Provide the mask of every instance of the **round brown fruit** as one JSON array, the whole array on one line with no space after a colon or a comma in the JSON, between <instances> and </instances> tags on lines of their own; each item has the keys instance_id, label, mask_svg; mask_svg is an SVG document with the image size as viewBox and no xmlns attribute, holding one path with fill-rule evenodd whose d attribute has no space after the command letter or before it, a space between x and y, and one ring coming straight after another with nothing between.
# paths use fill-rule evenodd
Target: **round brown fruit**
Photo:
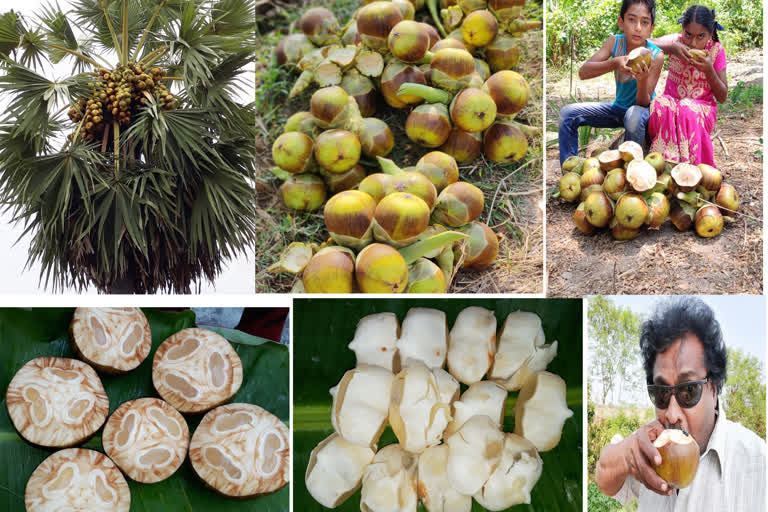
<instances>
[{"instance_id":1,"label":"round brown fruit","mask_svg":"<svg viewBox=\"0 0 768 512\"><path fill-rule=\"evenodd\" d=\"M488 159L494 162L514 162L519 160L525 156L528 148L528 142L523 132L511 122L501 121L497 121L487 129L484 135L484 153Z\"/></svg>"},{"instance_id":2,"label":"round brown fruit","mask_svg":"<svg viewBox=\"0 0 768 512\"><path fill-rule=\"evenodd\" d=\"M321 128L326 128L339 126L346 118L348 114L348 102L349 96L345 90L339 86L331 86L319 89L313 93L310 102L310 111L314 117L317 125Z\"/></svg>"},{"instance_id":3,"label":"round brown fruit","mask_svg":"<svg viewBox=\"0 0 768 512\"><path fill-rule=\"evenodd\" d=\"M461 91L455 96L450 106L450 114L452 122L461 129L470 132L477 132L484 131L496 120L497 106L492 97L488 94L479 89L473 88L468 88Z\"/></svg>"},{"instance_id":4,"label":"round brown fruit","mask_svg":"<svg viewBox=\"0 0 768 512\"><path fill-rule=\"evenodd\" d=\"M643 197L635 193L626 193L621 196L616 203L615 212L615 217L622 226L631 229L639 229L645 222L648 216L648 207Z\"/></svg>"},{"instance_id":5,"label":"round brown fruit","mask_svg":"<svg viewBox=\"0 0 768 512\"><path fill-rule=\"evenodd\" d=\"M698 444L690 434L678 429L666 429L654 440L654 447L660 452L662 463L654 468L657 474L672 488L681 489L687 487L693 481L698 468L700 452Z\"/></svg>"},{"instance_id":6,"label":"round brown fruit","mask_svg":"<svg viewBox=\"0 0 768 512\"><path fill-rule=\"evenodd\" d=\"M488 78L483 85L483 90L488 93L496 104L499 116L507 116L512 115L520 111L527 105L530 95L530 88L527 82L523 76L515 71L507 70L503 70L495 73Z\"/></svg>"},{"instance_id":7,"label":"round brown fruit","mask_svg":"<svg viewBox=\"0 0 768 512\"><path fill-rule=\"evenodd\" d=\"M732 185L723 183L719 189L715 199L716 204L720 207L721 212L723 215L732 216L739 210L739 196L735 189Z\"/></svg>"},{"instance_id":8,"label":"round brown fruit","mask_svg":"<svg viewBox=\"0 0 768 512\"><path fill-rule=\"evenodd\" d=\"M293 176L287 180L281 185L280 190L281 196L286 207L290 209L305 211L313 211L318 209L322 205L326 198L326 188L325 184L321 178L312 174L303 174Z\"/></svg>"},{"instance_id":9,"label":"round brown fruit","mask_svg":"<svg viewBox=\"0 0 768 512\"><path fill-rule=\"evenodd\" d=\"M499 29L498 24L494 15L490 11L482 9L471 12L464 17L461 27L463 37L466 42L475 47L484 47L493 41L497 34Z\"/></svg>"},{"instance_id":10,"label":"round brown fruit","mask_svg":"<svg viewBox=\"0 0 768 512\"><path fill-rule=\"evenodd\" d=\"M307 293L352 293L354 289L354 256L350 249L332 246L323 248L312 257L303 272L302 279Z\"/></svg>"},{"instance_id":11,"label":"round brown fruit","mask_svg":"<svg viewBox=\"0 0 768 512\"><path fill-rule=\"evenodd\" d=\"M380 243L373 243L361 250L357 257L355 264L355 276L360 291L364 293L402 293L406 288L408 281L408 268L404 258L396 249L388 245Z\"/></svg>"},{"instance_id":12,"label":"round brown fruit","mask_svg":"<svg viewBox=\"0 0 768 512\"><path fill-rule=\"evenodd\" d=\"M413 109L409 115L406 121L405 131L409 139L423 147L434 148L441 146L446 140L451 130L451 124L447 107L441 103L428 104L421 105Z\"/></svg>"},{"instance_id":13,"label":"round brown fruit","mask_svg":"<svg viewBox=\"0 0 768 512\"><path fill-rule=\"evenodd\" d=\"M401 247L409 244L417 239L429 224L430 209L425 201L412 194L398 192L386 195L376 206L373 227L374 238Z\"/></svg>"},{"instance_id":14,"label":"round brown fruit","mask_svg":"<svg viewBox=\"0 0 768 512\"><path fill-rule=\"evenodd\" d=\"M461 267L476 270L484 270L494 263L498 254L499 248L498 238L491 228L482 222L475 221L461 229L462 231L470 236L466 242L464 253L465 259Z\"/></svg>"},{"instance_id":15,"label":"round brown fruit","mask_svg":"<svg viewBox=\"0 0 768 512\"><path fill-rule=\"evenodd\" d=\"M482 212L484 205L484 199L482 191L477 187L467 182L460 181L446 187L438 197L434 212L434 219L437 223L452 227L460 227L478 218Z\"/></svg>"},{"instance_id":16,"label":"round brown fruit","mask_svg":"<svg viewBox=\"0 0 768 512\"><path fill-rule=\"evenodd\" d=\"M322 168L330 172L341 173L350 169L359 162L361 151L361 144L358 138L354 133L347 130L335 129L323 132L316 138L314 150L315 150L315 159Z\"/></svg>"},{"instance_id":17,"label":"round brown fruit","mask_svg":"<svg viewBox=\"0 0 768 512\"><path fill-rule=\"evenodd\" d=\"M583 234L590 235L596 233L596 228L587 221L585 207L585 203L581 202L578 206L574 213L573 219L576 226Z\"/></svg>"},{"instance_id":18,"label":"round brown fruit","mask_svg":"<svg viewBox=\"0 0 768 512\"><path fill-rule=\"evenodd\" d=\"M401 11L393 2L376 1L362 7L357 13L356 18L358 32L363 42L370 48L376 50L380 50L387 47L387 39L390 33L395 26L404 19Z\"/></svg>"},{"instance_id":19,"label":"round brown fruit","mask_svg":"<svg viewBox=\"0 0 768 512\"><path fill-rule=\"evenodd\" d=\"M696 213L694 223L695 221L695 229L698 235L705 238L711 238L720 234L723 228L724 222L723 217L718 207L711 205L707 205L700 208Z\"/></svg>"},{"instance_id":20,"label":"round brown fruit","mask_svg":"<svg viewBox=\"0 0 768 512\"><path fill-rule=\"evenodd\" d=\"M377 204L384 196L386 196L390 188L392 176L382 173L376 173L367 176L363 179L358 187L359 190L366 193L372 197Z\"/></svg>"},{"instance_id":21,"label":"round brown fruit","mask_svg":"<svg viewBox=\"0 0 768 512\"><path fill-rule=\"evenodd\" d=\"M283 170L293 173L301 173L306 171L311 164L312 160L313 144L312 139L303 133L296 131L281 134L275 141L272 148L272 155L276 165Z\"/></svg>"},{"instance_id":22,"label":"round brown fruit","mask_svg":"<svg viewBox=\"0 0 768 512\"><path fill-rule=\"evenodd\" d=\"M404 62L412 63L423 59L430 47L430 36L425 24L410 20L403 20L393 27L388 36L388 46L392 55Z\"/></svg>"},{"instance_id":23,"label":"round brown fruit","mask_svg":"<svg viewBox=\"0 0 768 512\"><path fill-rule=\"evenodd\" d=\"M355 248L361 248L372 240L371 227L376 206L375 200L367 193L356 190L348 190L339 193L330 198L324 207L324 217L326 226L332 238L340 245Z\"/></svg>"},{"instance_id":24,"label":"round brown fruit","mask_svg":"<svg viewBox=\"0 0 768 512\"><path fill-rule=\"evenodd\" d=\"M422 199L427 205L431 211L435 204L437 196L437 192L436 188L429 178L420 172L416 171L405 171L392 177L390 184L390 193L397 192L403 192L412 194Z\"/></svg>"},{"instance_id":25,"label":"round brown fruit","mask_svg":"<svg viewBox=\"0 0 768 512\"><path fill-rule=\"evenodd\" d=\"M610 200L604 192L600 191L596 191L589 194L584 201L585 207L586 217L589 223L595 227L600 228L607 227L613 217L613 206Z\"/></svg>"},{"instance_id":26,"label":"round brown fruit","mask_svg":"<svg viewBox=\"0 0 768 512\"><path fill-rule=\"evenodd\" d=\"M559 192L562 199L567 202L575 202L579 199L581 191L581 186L580 184L581 178L576 172L569 172L562 176L559 182Z\"/></svg>"},{"instance_id":27,"label":"round brown fruit","mask_svg":"<svg viewBox=\"0 0 768 512\"><path fill-rule=\"evenodd\" d=\"M459 175L458 165L455 158L448 154L441 151L432 151L423 156L417 163L417 167L418 171L427 177L434 185L438 194L447 186L458 181Z\"/></svg>"},{"instance_id":28,"label":"round brown fruit","mask_svg":"<svg viewBox=\"0 0 768 512\"><path fill-rule=\"evenodd\" d=\"M476 159L483 152L483 142L481 134L467 132L456 127L453 127L446 140L438 150L452 156L458 163L467 163Z\"/></svg>"}]
</instances>

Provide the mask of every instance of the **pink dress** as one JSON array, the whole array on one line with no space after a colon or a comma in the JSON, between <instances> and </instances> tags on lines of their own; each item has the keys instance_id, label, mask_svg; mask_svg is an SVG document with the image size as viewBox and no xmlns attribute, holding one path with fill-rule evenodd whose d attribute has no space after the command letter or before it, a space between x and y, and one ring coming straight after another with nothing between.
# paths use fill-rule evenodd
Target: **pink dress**
<instances>
[{"instance_id":1,"label":"pink dress","mask_svg":"<svg viewBox=\"0 0 768 512\"><path fill-rule=\"evenodd\" d=\"M661 153L665 159L695 164L704 163L714 166L713 149L710 135L714 128L716 120L717 106L713 93L704 73L675 56L669 56L669 70L664 94L655 98L651 103L648 130L652 141L650 151ZM714 71L719 72L726 67L725 51L721 44L710 40L705 49L713 63ZM682 36L676 35L677 40L681 42Z\"/></svg>"}]
</instances>

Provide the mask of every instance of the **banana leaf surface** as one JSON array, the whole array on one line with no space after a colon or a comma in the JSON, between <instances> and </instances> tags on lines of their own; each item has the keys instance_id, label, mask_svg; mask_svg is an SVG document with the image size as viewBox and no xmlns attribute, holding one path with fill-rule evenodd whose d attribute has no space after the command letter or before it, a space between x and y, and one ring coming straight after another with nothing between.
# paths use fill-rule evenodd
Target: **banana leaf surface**
<instances>
[{"instance_id":1,"label":"banana leaf surface","mask_svg":"<svg viewBox=\"0 0 768 512\"><path fill-rule=\"evenodd\" d=\"M27 480L39 463L54 452L29 445L15 431L5 405L5 392L10 381L18 369L31 359L44 356L75 357L68 340L68 328L74 309L0 309L0 388L3 400L0 412L0 510L11 512L24 511L24 493ZM140 484L127 479L131 489L131 512L230 511L246 511L285 512L289 510L289 485L270 495L243 501L225 498L205 486L196 476L187 457L181 468L167 480L153 484ZM239 332L238 339L230 339L243 364L244 374L243 384L231 402L255 403L274 414L287 424L289 420L289 352L287 347ZM100 375L110 402L110 413L125 401L143 397L158 397L152 383L151 368L155 350L167 337L182 329L195 326L195 315L191 311L177 312L143 309L152 330L152 349L148 357L137 369L120 376ZM81 447L103 451L100 430ZM184 415L192 435L204 415Z\"/></svg>"},{"instance_id":2,"label":"banana leaf surface","mask_svg":"<svg viewBox=\"0 0 768 512\"><path fill-rule=\"evenodd\" d=\"M459 312L466 307L479 306L495 311L499 329L509 313L519 310L535 312L541 317L547 343L558 340L558 354L546 369L560 376L566 381L568 406L575 414L565 422L560 444L552 450L541 454L544 472L533 490L530 505L522 504L509 509L515 511L582 511L582 417L582 300L556 299L530 299L508 300L486 299L368 299L362 300L340 299L295 299L294 304L293 323L294 377L293 399L294 473L294 510L309 511L328 510L315 502L303 482L311 450L333 432L330 419L332 401L328 390L339 382L345 372L356 365L355 354L346 347L353 338L358 320L366 315L382 312L394 312L401 323L410 307L432 307L446 312L448 324L451 328ZM518 392L511 392L505 407L504 432L514 431L514 408ZM359 511L360 490L335 510ZM379 441L379 448L398 441L388 426ZM486 510L473 501L473 511ZM427 511L420 503L419 511Z\"/></svg>"}]
</instances>

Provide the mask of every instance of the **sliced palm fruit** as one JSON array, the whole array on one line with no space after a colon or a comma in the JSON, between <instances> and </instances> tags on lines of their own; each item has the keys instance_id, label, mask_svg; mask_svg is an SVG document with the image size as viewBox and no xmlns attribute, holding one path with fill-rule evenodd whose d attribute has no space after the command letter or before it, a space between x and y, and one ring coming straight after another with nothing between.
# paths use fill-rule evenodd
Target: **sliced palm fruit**
<instances>
[{"instance_id":1,"label":"sliced palm fruit","mask_svg":"<svg viewBox=\"0 0 768 512\"><path fill-rule=\"evenodd\" d=\"M440 443L444 431L450 419L450 405L440 401L443 395L433 372L422 363L418 361L412 361L411 365L406 367L396 375L392 386L389 419L390 424L403 449L412 453L420 453L429 447Z\"/></svg>"},{"instance_id":2,"label":"sliced palm fruit","mask_svg":"<svg viewBox=\"0 0 768 512\"><path fill-rule=\"evenodd\" d=\"M257 405L242 403L235 403L217 407L206 414L192 436L189 448L189 457L195 472L206 484L224 496L243 498L271 493L283 487L289 481L290 437L288 429L280 419Z\"/></svg>"},{"instance_id":3,"label":"sliced palm fruit","mask_svg":"<svg viewBox=\"0 0 768 512\"><path fill-rule=\"evenodd\" d=\"M362 365L346 372L337 386L331 388L330 392L333 398L331 417L331 422L336 432L349 442L364 446L376 446L385 427L387 421L392 383L394 376L391 371L378 366L368 365Z\"/></svg>"},{"instance_id":4,"label":"sliced palm fruit","mask_svg":"<svg viewBox=\"0 0 768 512\"><path fill-rule=\"evenodd\" d=\"M242 364L239 357L231 345L225 338L214 332L198 328L188 328L180 331L168 338L158 347L153 360L152 374L153 384L161 397L179 411L185 413L199 413L207 411L231 399L241 386L243 378Z\"/></svg>"},{"instance_id":5,"label":"sliced palm fruit","mask_svg":"<svg viewBox=\"0 0 768 512\"><path fill-rule=\"evenodd\" d=\"M448 328L445 313L436 309L426 308L411 308L403 321L401 334L397 344L400 357L403 366L407 366L411 361L420 361L430 368L440 368L444 365L447 351L447 344Z\"/></svg>"},{"instance_id":6,"label":"sliced palm fruit","mask_svg":"<svg viewBox=\"0 0 768 512\"><path fill-rule=\"evenodd\" d=\"M100 371L108 373L122 373L135 369L144 361L150 352L152 340L150 326L145 316L139 308L76 308L70 327L70 336L76 352L85 361Z\"/></svg>"},{"instance_id":7,"label":"sliced palm fruit","mask_svg":"<svg viewBox=\"0 0 768 512\"><path fill-rule=\"evenodd\" d=\"M294 274L300 273L306 266L313 255L313 249L309 244L298 242L292 242L281 254L279 260L268 268L268 272L275 273L286 272Z\"/></svg>"},{"instance_id":8,"label":"sliced palm fruit","mask_svg":"<svg viewBox=\"0 0 768 512\"><path fill-rule=\"evenodd\" d=\"M483 415L488 416L500 430L503 425L504 410L508 392L504 387L491 381L481 381L473 384L462 394L460 399L453 403L453 420L448 426L444 434L447 438L462 427L464 423L474 416Z\"/></svg>"},{"instance_id":9,"label":"sliced palm fruit","mask_svg":"<svg viewBox=\"0 0 768 512\"><path fill-rule=\"evenodd\" d=\"M418 462L418 493L421 500L428 512L470 512L472 505L472 497L460 494L450 486L447 476L448 448L447 444L430 447L420 454Z\"/></svg>"},{"instance_id":10,"label":"sliced palm fruit","mask_svg":"<svg viewBox=\"0 0 768 512\"><path fill-rule=\"evenodd\" d=\"M415 512L418 504L417 487L417 469L418 457L403 450L399 444L390 444L377 452L370 465L366 467L363 475L360 506L362 511L371 512Z\"/></svg>"},{"instance_id":11,"label":"sliced palm fruit","mask_svg":"<svg viewBox=\"0 0 768 512\"><path fill-rule=\"evenodd\" d=\"M374 452L371 448L350 443L334 432L312 450L305 475L306 488L315 500L325 507L334 508L343 503L360 488L364 471L374 458Z\"/></svg>"},{"instance_id":12,"label":"sliced palm fruit","mask_svg":"<svg viewBox=\"0 0 768 512\"><path fill-rule=\"evenodd\" d=\"M485 484L480 492L474 495L475 500L486 509L497 511L504 510L522 503L531 504L531 491L541 475L543 463L534 445L526 439L513 433L505 433L504 438L504 443L501 462Z\"/></svg>"},{"instance_id":13,"label":"sliced palm fruit","mask_svg":"<svg viewBox=\"0 0 768 512\"><path fill-rule=\"evenodd\" d=\"M397 317L394 313L379 313L366 316L360 319L357 325L354 338L347 347L356 354L357 365L376 365L394 372L400 372L400 362L397 352L396 344L399 337L400 329Z\"/></svg>"},{"instance_id":14,"label":"sliced palm fruit","mask_svg":"<svg viewBox=\"0 0 768 512\"><path fill-rule=\"evenodd\" d=\"M180 413L164 401L156 398L141 398L121 404L112 414L105 425L102 437L103 446L106 453L128 477L135 481L143 483L154 483L164 480L174 474L184 462L189 444L189 431L186 421Z\"/></svg>"},{"instance_id":15,"label":"sliced palm fruit","mask_svg":"<svg viewBox=\"0 0 768 512\"><path fill-rule=\"evenodd\" d=\"M491 367L496 349L496 330L497 324L494 312L483 308L473 306L466 308L459 313L450 334L447 358L449 372L460 382L470 385L481 380Z\"/></svg>"},{"instance_id":16,"label":"sliced palm fruit","mask_svg":"<svg viewBox=\"0 0 768 512\"><path fill-rule=\"evenodd\" d=\"M101 381L93 368L78 360L54 357L40 357L27 362L13 377L6 392L6 404L10 418L20 435L29 442L39 446L59 448L68 447L81 443L90 437L103 425L109 411L109 401Z\"/></svg>"},{"instance_id":17,"label":"sliced palm fruit","mask_svg":"<svg viewBox=\"0 0 768 512\"><path fill-rule=\"evenodd\" d=\"M530 376L522 387L515 406L515 434L522 436L532 443L541 452L550 450L556 446L560 440L564 423L567 419L573 416L573 412L567 407L566 396L566 383L562 378L552 373L541 371Z\"/></svg>"},{"instance_id":18,"label":"sliced palm fruit","mask_svg":"<svg viewBox=\"0 0 768 512\"><path fill-rule=\"evenodd\" d=\"M525 378L533 372L545 369L547 364L554 358L557 348L557 342L545 346L545 336L539 315L531 312L517 311L508 315L500 334L498 348L489 378L502 384L510 391L517 390L523 385Z\"/></svg>"},{"instance_id":19,"label":"sliced palm fruit","mask_svg":"<svg viewBox=\"0 0 768 512\"><path fill-rule=\"evenodd\" d=\"M131 499L129 486L120 471L108 457L97 451L78 448L71 448L55 452L39 464L30 477L26 486L24 499L27 512L78 511L97 511L126 512L130 510Z\"/></svg>"},{"instance_id":20,"label":"sliced palm fruit","mask_svg":"<svg viewBox=\"0 0 768 512\"><path fill-rule=\"evenodd\" d=\"M503 449L504 434L487 415L471 417L457 432L446 439L449 450L447 465L446 469L449 482L453 489L464 495L473 495L479 492L500 463Z\"/></svg>"}]
</instances>

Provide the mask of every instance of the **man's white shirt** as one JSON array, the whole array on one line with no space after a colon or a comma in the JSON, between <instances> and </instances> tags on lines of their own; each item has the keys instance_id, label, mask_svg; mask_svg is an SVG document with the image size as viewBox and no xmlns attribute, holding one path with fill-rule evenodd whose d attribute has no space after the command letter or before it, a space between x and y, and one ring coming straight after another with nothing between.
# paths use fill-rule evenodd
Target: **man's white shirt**
<instances>
[{"instance_id":1,"label":"man's white shirt","mask_svg":"<svg viewBox=\"0 0 768 512\"><path fill-rule=\"evenodd\" d=\"M739 424L727 420L721 407L714 429L706 449L700 460L696 475L691 485L670 496L661 496L650 490L632 476L628 477L614 498L623 504L633 499L638 498L638 511L671 512L692 512L715 511L742 512L764 512L766 508L766 442L753 432Z\"/></svg>"}]
</instances>

